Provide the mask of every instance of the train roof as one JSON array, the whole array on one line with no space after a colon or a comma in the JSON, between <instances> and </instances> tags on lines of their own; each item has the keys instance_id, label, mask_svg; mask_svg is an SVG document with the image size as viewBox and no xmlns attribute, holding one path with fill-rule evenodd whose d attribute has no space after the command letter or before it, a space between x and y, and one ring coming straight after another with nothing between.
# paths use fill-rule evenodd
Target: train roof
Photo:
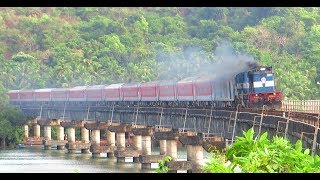
<instances>
[{"instance_id":1,"label":"train roof","mask_svg":"<svg viewBox=\"0 0 320 180\"><path fill-rule=\"evenodd\" d=\"M156 85L161 81L151 81L149 82L145 82L141 83L141 86L152 86Z\"/></svg>"},{"instance_id":2,"label":"train roof","mask_svg":"<svg viewBox=\"0 0 320 180\"><path fill-rule=\"evenodd\" d=\"M175 84L178 82L174 80L160 80L162 81L158 81L158 85L170 85Z\"/></svg>"},{"instance_id":3,"label":"train roof","mask_svg":"<svg viewBox=\"0 0 320 180\"><path fill-rule=\"evenodd\" d=\"M8 93L15 93L20 92L20 90L9 90Z\"/></svg>"},{"instance_id":4,"label":"train roof","mask_svg":"<svg viewBox=\"0 0 320 180\"><path fill-rule=\"evenodd\" d=\"M20 92L34 92L34 90L32 89L21 89Z\"/></svg>"},{"instance_id":5,"label":"train roof","mask_svg":"<svg viewBox=\"0 0 320 180\"><path fill-rule=\"evenodd\" d=\"M70 89L68 88L54 88L53 87L52 92L59 91L68 91Z\"/></svg>"},{"instance_id":6,"label":"train roof","mask_svg":"<svg viewBox=\"0 0 320 180\"><path fill-rule=\"evenodd\" d=\"M110 89L119 88L125 83L119 83L115 84L111 84L107 86L103 87L106 89Z\"/></svg>"},{"instance_id":7,"label":"train roof","mask_svg":"<svg viewBox=\"0 0 320 180\"><path fill-rule=\"evenodd\" d=\"M71 91L73 91L83 90L87 89L87 86L77 86L72 88L68 89Z\"/></svg>"},{"instance_id":8,"label":"train roof","mask_svg":"<svg viewBox=\"0 0 320 180\"><path fill-rule=\"evenodd\" d=\"M54 89L50 88L46 88L44 89L36 89L33 91L38 92L50 92Z\"/></svg>"},{"instance_id":9,"label":"train roof","mask_svg":"<svg viewBox=\"0 0 320 180\"><path fill-rule=\"evenodd\" d=\"M87 89L103 89L107 86L109 85L94 85L92 86L87 86Z\"/></svg>"},{"instance_id":10,"label":"train roof","mask_svg":"<svg viewBox=\"0 0 320 180\"><path fill-rule=\"evenodd\" d=\"M137 87L141 85L141 83L139 82L136 82L132 83L127 83L122 85L122 87Z\"/></svg>"}]
</instances>

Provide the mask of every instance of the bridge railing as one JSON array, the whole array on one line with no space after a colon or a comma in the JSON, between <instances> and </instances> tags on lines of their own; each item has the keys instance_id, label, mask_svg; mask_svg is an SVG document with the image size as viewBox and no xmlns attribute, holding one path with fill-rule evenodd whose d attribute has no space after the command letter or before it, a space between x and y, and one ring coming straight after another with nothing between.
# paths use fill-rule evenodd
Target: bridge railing
<instances>
[{"instance_id":1,"label":"bridge railing","mask_svg":"<svg viewBox=\"0 0 320 180\"><path fill-rule=\"evenodd\" d=\"M320 113L320 100L283 100L282 103L282 110L289 111L307 112L308 113Z\"/></svg>"}]
</instances>

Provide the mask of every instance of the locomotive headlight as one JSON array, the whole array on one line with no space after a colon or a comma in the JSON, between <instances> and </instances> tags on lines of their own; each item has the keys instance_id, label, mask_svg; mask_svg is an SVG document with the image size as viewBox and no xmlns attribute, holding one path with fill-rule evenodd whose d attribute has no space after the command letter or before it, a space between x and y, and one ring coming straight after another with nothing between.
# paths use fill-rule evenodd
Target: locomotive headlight
<instances>
[{"instance_id":1,"label":"locomotive headlight","mask_svg":"<svg viewBox=\"0 0 320 180\"><path fill-rule=\"evenodd\" d=\"M273 95L276 95L276 93L273 93Z\"/></svg>"},{"instance_id":2,"label":"locomotive headlight","mask_svg":"<svg viewBox=\"0 0 320 180\"><path fill-rule=\"evenodd\" d=\"M255 96L258 96L258 94L255 94Z\"/></svg>"}]
</instances>

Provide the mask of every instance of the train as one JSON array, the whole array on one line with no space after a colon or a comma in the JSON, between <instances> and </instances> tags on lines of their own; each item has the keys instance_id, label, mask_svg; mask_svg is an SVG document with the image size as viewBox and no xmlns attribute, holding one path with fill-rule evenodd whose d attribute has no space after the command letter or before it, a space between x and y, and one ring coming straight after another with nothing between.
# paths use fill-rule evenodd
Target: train
<instances>
[{"instance_id":1,"label":"train","mask_svg":"<svg viewBox=\"0 0 320 180\"><path fill-rule=\"evenodd\" d=\"M165 80L146 82L123 83L88 86L78 86L70 88L56 88L32 89L10 90L8 94L10 98L10 103L20 106L29 105L38 105L59 106L63 104L82 106L110 106L142 106L175 107L235 107L239 105L249 108L260 108L264 105L271 108L277 109L281 108L282 93L276 90L274 79L274 73L271 66L259 66L237 74L232 77L205 76L191 77L176 81L172 80Z\"/></svg>"}]
</instances>

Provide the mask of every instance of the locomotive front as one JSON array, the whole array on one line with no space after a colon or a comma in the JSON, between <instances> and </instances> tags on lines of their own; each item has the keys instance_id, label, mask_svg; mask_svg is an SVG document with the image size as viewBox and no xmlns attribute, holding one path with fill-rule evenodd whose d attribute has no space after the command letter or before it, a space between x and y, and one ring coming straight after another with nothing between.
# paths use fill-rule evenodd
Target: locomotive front
<instances>
[{"instance_id":1,"label":"locomotive front","mask_svg":"<svg viewBox=\"0 0 320 180\"><path fill-rule=\"evenodd\" d=\"M262 108L264 104L270 109L280 109L282 102L282 93L276 90L274 79L274 73L272 67L260 66L248 71L241 73L236 76L237 89L240 101L247 107L256 108Z\"/></svg>"},{"instance_id":2,"label":"locomotive front","mask_svg":"<svg viewBox=\"0 0 320 180\"><path fill-rule=\"evenodd\" d=\"M252 78L252 90L250 94L250 99L249 97L251 107L256 107L260 108L264 105L268 105L266 106L273 109L279 109L281 108L282 98L282 93L278 91L276 91L274 80L274 75L272 67L260 67L248 72L248 75L251 80Z\"/></svg>"}]
</instances>

